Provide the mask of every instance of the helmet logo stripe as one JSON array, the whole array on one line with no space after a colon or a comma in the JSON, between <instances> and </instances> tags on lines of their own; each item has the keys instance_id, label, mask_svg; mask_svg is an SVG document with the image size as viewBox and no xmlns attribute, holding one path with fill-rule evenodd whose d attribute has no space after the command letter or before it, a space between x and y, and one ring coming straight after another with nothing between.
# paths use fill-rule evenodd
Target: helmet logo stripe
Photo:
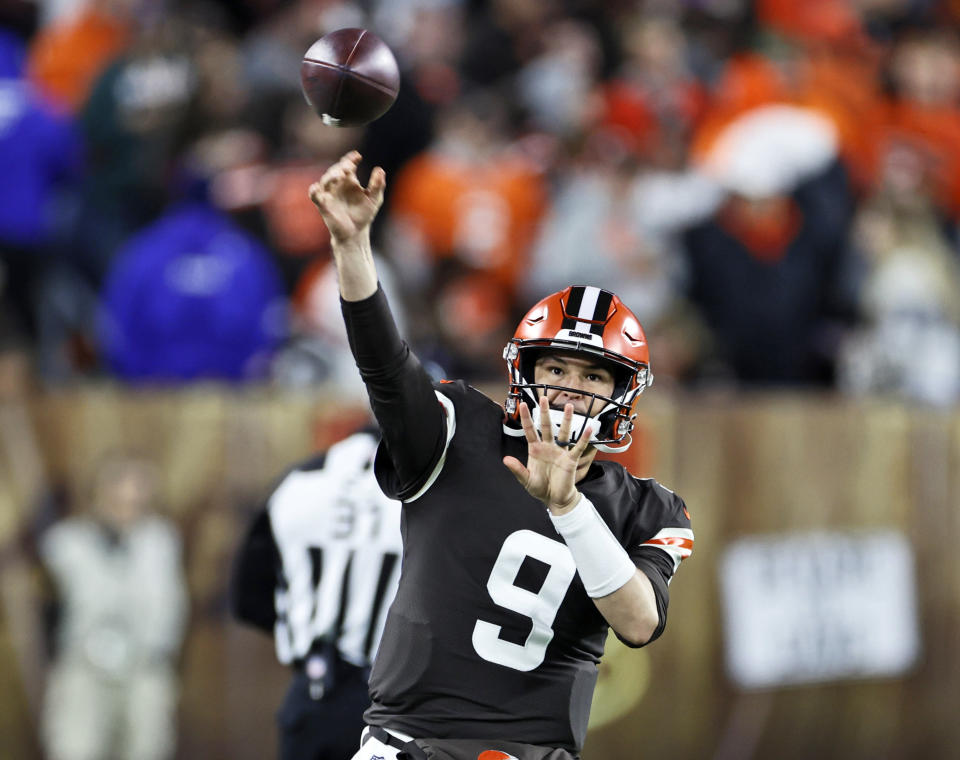
<instances>
[{"instance_id":1,"label":"helmet logo stripe","mask_svg":"<svg viewBox=\"0 0 960 760\"><path fill-rule=\"evenodd\" d=\"M564 318L561 325L561 330L570 330L602 336L608 317L614 295L608 291L592 286L578 286L570 288L568 300L564 305Z\"/></svg>"},{"instance_id":2,"label":"helmet logo stripe","mask_svg":"<svg viewBox=\"0 0 960 760\"><path fill-rule=\"evenodd\" d=\"M598 335L602 335L607 321L607 316L612 302L613 294L604 290L599 290L593 315L594 323L591 328L594 333Z\"/></svg>"},{"instance_id":3,"label":"helmet logo stripe","mask_svg":"<svg viewBox=\"0 0 960 760\"><path fill-rule=\"evenodd\" d=\"M567 302L563 304L564 318L561 325L561 329L576 329L577 322L576 318L580 315L581 305L585 288L580 286L571 288Z\"/></svg>"},{"instance_id":4,"label":"helmet logo stripe","mask_svg":"<svg viewBox=\"0 0 960 760\"><path fill-rule=\"evenodd\" d=\"M599 289L594 287L585 287L578 312L579 318L585 321L578 321L574 329L584 332L590 332L593 326L591 323L594 319L597 305L597 300L600 293Z\"/></svg>"}]
</instances>

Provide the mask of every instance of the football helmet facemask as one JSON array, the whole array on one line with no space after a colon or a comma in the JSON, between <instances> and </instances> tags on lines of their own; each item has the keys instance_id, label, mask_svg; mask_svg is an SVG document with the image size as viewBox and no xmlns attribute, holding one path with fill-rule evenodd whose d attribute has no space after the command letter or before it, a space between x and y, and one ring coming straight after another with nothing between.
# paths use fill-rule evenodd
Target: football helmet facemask
<instances>
[{"instance_id":1,"label":"football helmet facemask","mask_svg":"<svg viewBox=\"0 0 960 760\"><path fill-rule=\"evenodd\" d=\"M513 337L502 351L508 370L509 390L505 405L505 431L515 435L520 426L519 405L522 400L527 403L538 431L540 423L539 397L549 389L565 387L535 382L535 364L540 355L551 350L574 353L601 360L614 373L614 390L609 397L574 389L566 389L589 398L587 414L574 413L569 445L576 442L592 419L597 421L590 435L591 444L601 452L624 452L631 444L636 401L642 391L653 383L645 334L636 316L612 292L589 286L572 286L548 296L532 307L520 322ZM562 409L549 409L556 439L563 414Z\"/></svg>"}]
</instances>

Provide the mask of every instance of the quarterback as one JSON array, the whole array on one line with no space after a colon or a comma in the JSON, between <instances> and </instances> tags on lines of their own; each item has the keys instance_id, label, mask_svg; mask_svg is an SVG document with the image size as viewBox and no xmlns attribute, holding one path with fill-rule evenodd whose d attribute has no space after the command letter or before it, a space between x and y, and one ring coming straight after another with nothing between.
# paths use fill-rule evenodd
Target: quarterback
<instances>
[{"instance_id":1,"label":"quarterback","mask_svg":"<svg viewBox=\"0 0 960 760\"><path fill-rule=\"evenodd\" d=\"M369 683L371 703L356 760L507 760L574 760L583 746L597 671L608 628L630 646L640 647L658 638L666 624L669 582L694 543L688 514L680 497L652 480L633 477L621 464L595 459L598 451L620 452L629 446L637 398L652 381L646 337L634 314L611 292L593 286L572 286L533 305L504 349L510 384L503 407L462 381L434 383L399 334L378 281L370 245L370 226L383 201L385 172L375 167L365 188L356 177L361 156L353 150L332 167L308 190L330 232L348 338L383 437L374 468L384 492L402 502L403 563L396 599L389 612Z\"/></svg>"}]
</instances>

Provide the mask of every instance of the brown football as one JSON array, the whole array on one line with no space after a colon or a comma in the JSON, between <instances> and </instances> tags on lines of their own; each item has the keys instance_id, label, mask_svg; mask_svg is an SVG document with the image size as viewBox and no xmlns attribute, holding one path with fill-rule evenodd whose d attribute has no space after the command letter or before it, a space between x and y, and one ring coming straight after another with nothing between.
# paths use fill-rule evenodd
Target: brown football
<instances>
[{"instance_id":1,"label":"brown football","mask_svg":"<svg viewBox=\"0 0 960 760\"><path fill-rule=\"evenodd\" d=\"M399 91L400 76L397 62L390 48L375 33L359 28L343 28L325 35L311 45L304 55L300 68L301 87L307 101L327 125L345 127L367 124L383 115L395 101Z\"/></svg>"}]
</instances>

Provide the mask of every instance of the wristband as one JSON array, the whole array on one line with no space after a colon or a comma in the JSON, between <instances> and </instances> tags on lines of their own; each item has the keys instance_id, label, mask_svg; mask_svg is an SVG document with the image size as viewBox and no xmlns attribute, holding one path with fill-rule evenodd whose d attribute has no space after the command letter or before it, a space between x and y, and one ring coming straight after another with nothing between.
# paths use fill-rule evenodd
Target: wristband
<instances>
[{"instance_id":1,"label":"wristband","mask_svg":"<svg viewBox=\"0 0 960 760\"><path fill-rule=\"evenodd\" d=\"M619 589L632 578L637 569L624 548L615 537L587 497L581 494L580 500L572 510L560 516L549 514L554 527L564 540L570 550L580 576L588 595L592 598L603 597Z\"/></svg>"}]
</instances>

